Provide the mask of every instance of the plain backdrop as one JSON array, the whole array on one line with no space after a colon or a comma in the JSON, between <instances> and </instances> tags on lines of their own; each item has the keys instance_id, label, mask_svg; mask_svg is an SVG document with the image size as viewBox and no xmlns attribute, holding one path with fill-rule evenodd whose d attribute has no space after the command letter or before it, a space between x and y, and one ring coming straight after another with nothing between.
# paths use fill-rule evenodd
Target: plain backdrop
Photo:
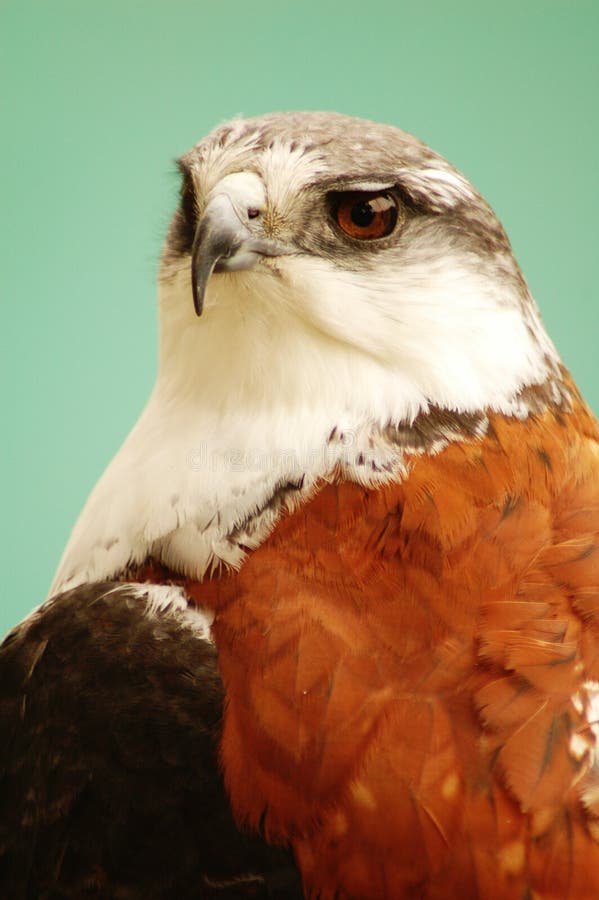
<instances>
[{"instance_id":1,"label":"plain backdrop","mask_svg":"<svg viewBox=\"0 0 599 900\"><path fill-rule=\"evenodd\" d=\"M132 425L148 396L155 374L155 279L160 244L176 200L178 184L173 160L219 122L234 115L289 109L336 110L392 123L418 135L456 164L486 196L501 217L553 338L594 409L599 411L599 380L596 375L597 314L599 81L599 4L594 0L509 0L482 2L315 0L230 0L218 3L201 0L39 0L0 0L0 164L2 344L2 499L0 633L43 600L63 546L87 494Z\"/></svg>"}]
</instances>

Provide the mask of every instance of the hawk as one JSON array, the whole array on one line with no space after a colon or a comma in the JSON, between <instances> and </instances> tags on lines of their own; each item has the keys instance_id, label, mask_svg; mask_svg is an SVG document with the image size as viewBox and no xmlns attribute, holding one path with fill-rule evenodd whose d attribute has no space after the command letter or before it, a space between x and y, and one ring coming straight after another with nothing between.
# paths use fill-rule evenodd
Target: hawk
<instances>
[{"instance_id":1,"label":"hawk","mask_svg":"<svg viewBox=\"0 0 599 900\"><path fill-rule=\"evenodd\" d=\"M599 888L599 429L547 334L501 225L482 197L456 169L420 141L393 127L329 113L286 113L233 121L218 128L180 159L181 195L163 250L159 280L159 372L146 409L88 500L59 565L49 599L9 634L1 650L2 796L0 851L3 893L12 897L295 897L347 900L410 898L597 898Z\"/></svg>"}]
</instances>

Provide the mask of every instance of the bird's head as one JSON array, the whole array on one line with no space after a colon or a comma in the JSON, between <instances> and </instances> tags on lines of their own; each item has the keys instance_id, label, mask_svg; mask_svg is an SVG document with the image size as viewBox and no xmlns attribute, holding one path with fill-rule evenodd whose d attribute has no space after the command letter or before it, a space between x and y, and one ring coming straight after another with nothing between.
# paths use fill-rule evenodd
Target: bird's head
<instances>
[{"instance_id":1,"label":"bird's head","mask_svg":"<svg viewBox=\"0 0 599 900\"><path fill-rule=\"evenodd\" d=\"M238 396L242 380L256 398L280 390L288 396L319 391L328 379L353 391L360 376L368 380L377 368L393 378L399 406L388 414L409 419L432 404L461 411L495 408L507 411L523 385L543 383L554 374L558 357L543 328L502 226L486 202L457 170L421 142L394 127L329 113L291 113L236 120L220 127L180 159L181 197L163 252L161 275L161 370L169 379L179 372L187 385L214 379L226 393L227 374L233 378Z\"/></svg>"},{"instance_id":2,"label":"bird's head","mask_svg":"<svg viewBox=\"0 0 599 900\"><path fill-rule=\"evenodd\" d=\"M333 114L288 113L234 121L217 129L181 159L182 193L164 248L160 276L160 359L157 385L140 420L92 494L66 550L53 590L112 575L150 555L199 579L215 564L239 565L248 547L258 546L283 510L304 499L322 482L338 476L370 486L406 475L411 454L440 452L451 440L467 440L485 434L491 410L523 417L569 397L557 355L545 331L502 228L487 204L461 174L419 141L394 128Z\"/></svg>"}]
</instances>

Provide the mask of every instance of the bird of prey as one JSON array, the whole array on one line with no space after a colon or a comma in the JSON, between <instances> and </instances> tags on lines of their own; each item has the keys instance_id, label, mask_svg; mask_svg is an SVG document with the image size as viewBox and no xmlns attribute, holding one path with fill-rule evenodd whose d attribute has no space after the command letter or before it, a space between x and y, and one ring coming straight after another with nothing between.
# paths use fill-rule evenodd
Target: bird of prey
<instances>
[{"instance_id":1,"label":"bird of prey","mask_svg":"<svg viewBox=\"0 0 599 900\"><path fill-rule=\"evenodd\" d=\"M0 886L10 898L113 898L294 897L346 900L481 898L485 900L580 900L599 897L599 429L548 336L501 225L482 197L456 169L420 141L393 127L329 113L285 113L233 121L218 128L180 159L181 195L163 250L159 280L159 373L148 406L88 500L62 559L48 600L7 636L0 658Z\"/></svg>"}]
</instances>

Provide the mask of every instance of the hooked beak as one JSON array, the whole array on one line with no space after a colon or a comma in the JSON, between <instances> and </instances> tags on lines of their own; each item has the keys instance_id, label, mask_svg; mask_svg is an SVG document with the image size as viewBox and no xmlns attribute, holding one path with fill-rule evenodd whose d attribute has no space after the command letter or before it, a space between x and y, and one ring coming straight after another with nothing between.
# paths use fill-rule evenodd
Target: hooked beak
<instances>
[{"instance_id":1,"label":"hooked beak","mask_svg":"<svg viewBox=\"0 0 599 900\"><path fill-rule=\"evenodd\" d=\"M191 275L194 306L197 317L202 314L207 283L213 272L227 272L252 268L260 257L272 257L291 252L289 248L270 239L256 237L250 232L250 227L243 222L230 197L225 194L218 194L208 205L204 214L198 224L192 248ZM256 217L248 215L248 219Z\"/></svg>"}]
</instances>

